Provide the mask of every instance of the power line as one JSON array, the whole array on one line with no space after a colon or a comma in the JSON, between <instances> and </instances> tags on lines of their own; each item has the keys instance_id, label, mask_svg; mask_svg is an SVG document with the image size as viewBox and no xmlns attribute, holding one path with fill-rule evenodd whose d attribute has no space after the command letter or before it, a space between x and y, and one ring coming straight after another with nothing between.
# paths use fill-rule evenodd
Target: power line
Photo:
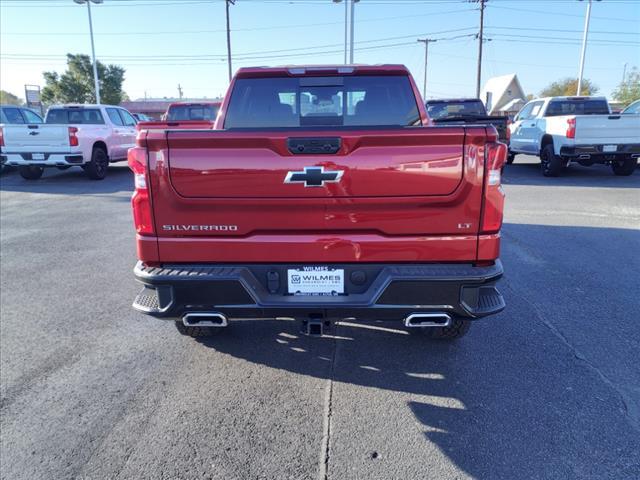
<instances>
[{"instance_id":1,"label":"power line","mask_svg":"<svg viewBox=\"0 0 640 480\"><path fill-rule=\"evenodd\" d=\"M545 15L577 17L578 18L584 18L584 15L573 14L561 12L555 12L545 11L530 9L525 9L514 7L508 7L502 6L490 5L490 9L500 9L532 13L536 13ZM637 23L639 21L636 19L621 18L615 17L611 17L593 16L592 18L602 19L607 20L627 22Z\"/></svg>"},{"instance_id":2,"label":"power line","mask_svg":"<svg viewBox=\"0 0 640 480\"><path fill-rule=\"evenodd\" d=\"M124 36L154 35L177 34L188 34L219 33L226 32L226 29L218 29L214 30L198 30L150 31L128 32L115 32L95 33L95 35ZM456 13L473 12L475 9L458 9L446 11L436 12L425 14L419 14L363 19L359 19L357 23L387 22L391 20L421 17L430 17L438 15L444 15ZM271 30L294 29L318 26L342 25L344 22L320 22L317 23L278 25L263 27L239 28L234 29L234 31L252 31ZM87 35L83 32L0 32L1 35L46 36L52 35L67 36L74 36Z\"/></svg>"}]
</instances>

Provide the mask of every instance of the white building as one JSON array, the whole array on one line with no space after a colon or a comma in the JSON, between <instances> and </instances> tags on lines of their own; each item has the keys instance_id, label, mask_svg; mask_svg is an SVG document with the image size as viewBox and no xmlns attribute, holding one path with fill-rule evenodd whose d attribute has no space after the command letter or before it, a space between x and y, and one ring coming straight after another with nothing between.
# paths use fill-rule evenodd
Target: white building
<instances>
[{"instance_id":1,"label":"white building","mask_svg":"<svg viewBox=\"0 0 640 480\"><path fill-rule=\"evenodd\" d=\"M486 83L480 97L490 115L505 114L505 115L517 113L526 102L526 96L518 79L516 74L510 74L491 78Z\"/></svg>"}]
</instances>

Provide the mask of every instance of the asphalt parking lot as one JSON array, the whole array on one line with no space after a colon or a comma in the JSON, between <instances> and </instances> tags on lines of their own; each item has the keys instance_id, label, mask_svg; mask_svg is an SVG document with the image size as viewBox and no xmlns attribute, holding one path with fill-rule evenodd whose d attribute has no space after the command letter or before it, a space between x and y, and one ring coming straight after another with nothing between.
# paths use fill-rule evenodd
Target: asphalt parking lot
<instances>
[{"instance_id":1,"label":"asphalt parking lot","mask_svg":"<svg viewBox=\"0 0 640 480\"><path fill-rule=\"evenodd\" d=\"M132 179L125 165L112 167L106 181L89 182L81 170L48 170L40 181L26 182L16 172L3 175L0 182L1 284L0 365L1 402L0 473L6 479L103 478L328 479L640 479L640 168L630 177L613 177L609 168L572 166L563 178L543 178L534 159L520 156L504 175L507 198L502 256L507 273L500 286L509 307L501 314L476 324L467 337L454 344L442 344L405 333L393 324L339 325L331 338L300 337L297 324L285 321L240 321L218 336L200 342L179 335L172 325L138 315L129 307L138 289L132 275L135 253L129 201Z\"/></svg>"}]
</instances>

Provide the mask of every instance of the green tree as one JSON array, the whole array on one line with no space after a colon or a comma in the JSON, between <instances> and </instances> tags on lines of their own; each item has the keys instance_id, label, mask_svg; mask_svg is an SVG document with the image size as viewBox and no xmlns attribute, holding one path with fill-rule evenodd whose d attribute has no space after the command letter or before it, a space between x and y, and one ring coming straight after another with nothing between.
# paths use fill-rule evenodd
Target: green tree
<instances>
[{"instance_id":1,"label":"green tree","mask_svg":"<svg viewBox=\"0 0 640 480\"><path fill-rule=\"evenodd\" d=\"M577 91L577 86L578 80L574 78L569 77L553 82L540 92L540 97L565 96L575 96ZM587 96L596 94L600 89L588 79L583 79L581 87L580 95Z\"/></svg>"},{"instance_id":2,"label":"green tree","mask_svg":"<svg viewBox=\"0 0 640 480\"><path fill-rule=\"evenodd\" d=\"M9 92L2 90L0 90L0 104L11 105L23 105L23 101L18 97Z\"/></svg>"},{"instance_id":3,"label":"green tree","mask_svg":"<svg viewBox=\"0 0 640 480\"><path fill-rule=\"evenodd\" d=\"M44 103L96 103L94 88L92 63L88 55L79 55L67 54L67 71L61 75L56 72L43 72L46 85L42 91L42 99ZM105 104L119 104L125 95L122 89L125 71L122 67L115 65L105 65L98 61L97 66L100 89L101 102Z\"/></svg>"},{"instance_id":4,"label":"green tree","mask_svg":"<svg viewBox=\"0 0 640 480\"><path fill-rule=\"evenodd\" d=\"M636 100L640 99L640 71L634 67L626 77L623 82L620 83L612 95L615 100L622 103L625 107Z\"/></svg>"}]
</instances>

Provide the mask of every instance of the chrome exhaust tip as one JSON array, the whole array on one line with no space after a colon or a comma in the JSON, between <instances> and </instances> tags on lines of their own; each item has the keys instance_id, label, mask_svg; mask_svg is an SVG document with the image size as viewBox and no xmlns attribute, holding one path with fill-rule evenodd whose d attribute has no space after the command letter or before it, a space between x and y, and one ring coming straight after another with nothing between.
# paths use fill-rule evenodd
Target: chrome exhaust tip
<instances>
[{"instance_id":1,"label":"chrome exhaust tip","mask_svg":"<svg viewBox=\"0 0 640 480\"><path fill-rule=\"evenodd\" d=\"M182 318L182 321L185 326L191 327L195 326L202 327L225 327L229 324L226 316L220 313L214 312L193 312L185 314Z\"/></svg>"},{"instance_id":2,"label":"chrome exhaust tip","mask_svg":"<svg viewBox=\"0 0 640 480\"><path fill-rule=\"evenodd\" d=\"M447 327L451 325L452 319L450 315L446 313L416 313L410 315L405 318L404 323L405 327L412 328L435 327Z\"/></svg>"},{"instance_id":3,"label":"chrome exhaust tip","mask_svg":"<svg viewBox=\"0 0 640 480\"><path fill-rule=\"evenodd\" d=\"M579 160L585 160L590 159L591 155L589 154L582 154L578 156Z\"/></svg>"}]
</instances>

